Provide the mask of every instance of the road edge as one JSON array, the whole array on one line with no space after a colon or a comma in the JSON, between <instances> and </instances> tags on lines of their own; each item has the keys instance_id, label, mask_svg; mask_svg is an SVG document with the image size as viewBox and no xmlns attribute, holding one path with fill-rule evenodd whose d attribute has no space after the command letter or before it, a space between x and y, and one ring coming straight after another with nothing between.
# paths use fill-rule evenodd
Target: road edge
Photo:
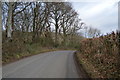
<instances>
[{"instance_id":1,"label":"road edge","mask_svg":"<svg viewBox=\"0 0 120 80\"><path fill-rule=\"evenodd\" d=\"M73 57L76 67L78 74L81 78L81 75L83 79L84 78L88 80L92 80L92 79L88 74L87 72L79 61L79 60L76 54L77 54L77 51L75 51L73 55ZM81 74L82 73L84 74Z\"/></svg>"},{"instance_id":2,"label":"road edge","mask_svg":"<svg viewBox=\"0 0 120 80\"><path fill-rule=\"evenodd\" d=\"M57 49L51 49L53 50L47 49L49 50L42 51L38 53L34 54L26 55L28 56L23 56L17 59L12 60L6 63L2 63L2 67L11 63L14 63L15 62L23 59L26 58L37 55L42 54L47 52L58 51Z\"/></svg>"}]
</instances>

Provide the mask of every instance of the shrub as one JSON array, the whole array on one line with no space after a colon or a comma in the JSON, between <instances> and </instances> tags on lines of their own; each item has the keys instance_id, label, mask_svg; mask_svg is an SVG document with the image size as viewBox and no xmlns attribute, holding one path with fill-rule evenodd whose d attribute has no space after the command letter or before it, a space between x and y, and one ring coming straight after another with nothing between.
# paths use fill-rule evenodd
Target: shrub
<instances>
[{"instance_id":1,"label":"shrub","mask_svg":"<svg viewBox=\"0 0 120 80\"><path fill-rule=\"evenodd\" d=\"M114 33L116 32L112 32L111 34L108 34L104 36L100 36L99 38L88 38L81 41L80 47L79 49L80 53L81 53L86 56L95 67L99 68L99 69L101 73L102 74L106 77L120 77L120 61L119 63L120 57L120 50L119 52L120 48L119 50L120 46L120 33L118 32Z\"/></svg>"}]
</instances>

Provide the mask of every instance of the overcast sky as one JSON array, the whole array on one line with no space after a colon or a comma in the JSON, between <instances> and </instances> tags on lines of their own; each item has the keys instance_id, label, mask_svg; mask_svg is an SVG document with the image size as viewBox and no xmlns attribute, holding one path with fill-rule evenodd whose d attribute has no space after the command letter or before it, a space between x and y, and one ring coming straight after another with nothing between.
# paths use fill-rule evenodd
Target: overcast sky
<instances>
[{"instance_id":1,"label":"overcast sky","mask_svg":"<svg viewBox=\"0 0 120 80\"><path fill-rule=\"evenodd\" d=\"M118 0L107 0L101 1L103 0L99 1L91 1L91 2L87 0L86 2L82 0L77 1L77 0L76 1L75 3L75 1L73 2L72 3L75 10L79 13L79 17L89 26L93 26L92 27L100 29L103 34L110 33L111 31L115 31L118 27Z\"/></svg>"}]
</instances>

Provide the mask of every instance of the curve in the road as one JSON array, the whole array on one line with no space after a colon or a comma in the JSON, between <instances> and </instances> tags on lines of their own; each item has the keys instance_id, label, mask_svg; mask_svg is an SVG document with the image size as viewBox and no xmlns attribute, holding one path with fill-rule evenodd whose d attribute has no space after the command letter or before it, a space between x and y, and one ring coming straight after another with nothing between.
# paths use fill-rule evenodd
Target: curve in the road
<instances>
[{"instance_id":1,"label":"curve in the road","mask_svg":"<svg viewBox=\"0 0 120 80\"><path fill-rule=\"evenodd\" d=\"M3 78L79 78L79 75L78 75L76 67L74 62L73 55L74 51L52 51L54 52L49 52L42 54L35 55L21 60L15 62L7 65L3 66Z\"/></svg>"}]
</instances>

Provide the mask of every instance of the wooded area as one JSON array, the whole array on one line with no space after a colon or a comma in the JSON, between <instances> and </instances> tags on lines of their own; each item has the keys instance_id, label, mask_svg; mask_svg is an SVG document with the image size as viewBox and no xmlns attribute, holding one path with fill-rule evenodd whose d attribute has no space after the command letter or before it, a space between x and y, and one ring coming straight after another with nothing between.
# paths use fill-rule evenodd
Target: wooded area
<instances>
[{"instance_id":1,"label":"wooded area","mask_svg":"<svg viewBox=\"0 0 120 80\"><path fill-rule=\"evenodd\" d=\"M55 44L58 44L58 35L63 37L65 42L65 37L68 35L72 35L76 34L77 31L81 28L84 23L80 22L80 18L79 20L78 15L72 7L73 6L69 3L59 3L39 2L30 2L25 3L21 2L11 2L9 3L3 3L3 21L4 29L6 30L5 34L7 38L12 39L10 40L14 39L13 37L14 33L18 31L19 32L26 33L24 32L31 33L32 33L32 37L31 40L32 42L37 40L38 39L43 36L44 37L48 37L46 38L50 39L51 33L51 32L55 34ZM52 29L53 28L55 29Z\"/></svg>"},{"instance_id":2,"label":"wooded area","mask_svg":"<svg viewBox=\"0 0 120 80\"><path fill-rule=\"evenodd\" d=\"M18 56L23 55L25 55L21 53L27 53L25 52L31 53L31 47L32 49L38 47L57 48L77 48L78 45L80 40L83 38L84 38L78 31L82 28L84 24L79 17L78 13L74 10L71 3L67 2L3 2L2 5L2 33L3 52L3 56L5 56L3 60L8 59L5 57L8 57L13 56L17 54ZM35 52L35 50L32 51L33 52ZM33 48L32 47L32 46L35 46Z\"/></svg>"}]
</instances>

